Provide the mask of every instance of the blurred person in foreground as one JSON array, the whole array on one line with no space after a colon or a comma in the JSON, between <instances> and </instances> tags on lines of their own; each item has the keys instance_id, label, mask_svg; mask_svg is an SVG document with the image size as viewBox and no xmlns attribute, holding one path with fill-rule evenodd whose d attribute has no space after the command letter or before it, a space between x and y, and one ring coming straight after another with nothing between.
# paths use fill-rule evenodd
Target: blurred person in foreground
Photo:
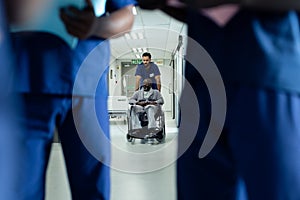
<instances>
[{"instance_id":1,"label":"blurred person in foreground","mask_svg":"<svg viewBox=\"0 0 300 200\"><path fill-rule=\"evenodd\" d=\"M198 123L198 129L195 139L192 131L187 127L193 127L192 123L185 120L188 116L181 116L184 127L180 126L177 168L177 184L178 200L192 200L196 199L223 200L245 199L260 200L270 199L275 200L287 199L292 200L300 199L300 150L299 146L300 140L300 39L299 2L295 1L211 1L154 1L142 0L138 2L142 8L151 9L158 8L180 20L186 21L188 28L188 36L204 48L216 64L224 82L226 94L226 102L222 102L218 105L213 105L207 83L198 70L207 59L204 52L195 51L195 46L189 45L187 53L187 61L199 61L193 65L188 62L185 69L185 78L192 87L197 97L201 119ZM226 103L226 117L222 132L207 132L211 126L219 126L222 110L214 116L212 109L219 109L222 103ZM193 113L196 105L186 106L187 113ZM190 93L186 87L182 94L182 101ZM207 147L213 147L206 156L202 150ZM186 148L189 141L192 143Z\"/></svg>"},{"instance_id":2,"label":"blurred person in foreground","mask_svg":"<svg viewBox=\"0 0 300 200\"><path fill-rule=\"evenodd\" d=\"M45 198L46 171L49 159L55 127L59 135L65 160L72 199L85 200L110 199L110 157L109 126L107 110L107 74L110 56L109 38L129 31L133 23L132 7L136 3L132 0L120 0L94 1L86 0L83 9L71 5L52 12L58 13L68 33L80 40L73 49L60 37L51 33L33 30L29 31L16 32L12 34L14 49L17 58L16 83L15 91L21 98L21 102L24 106L24 113L19 116L25 139L26 147L21 156L27 160L22 176L19 181L24 185L19 189L23 200L41 200ZM92 116L95 109L96 119ZM99 3L103 7L96 7ZM101 14L96 17L96 12Z\"/></svg>"},{"instance_id":3,"label":"blurred person in foreground","mask_svg":"<svg viewBox=\"0 0 300 200\"><path fill-rule=\"evenodd\" d=\"M32 12L40 4L35 0L0 0L0 55L1 59L0 70L0 92L1 90L0 99L0 142L0 185L0 199L10 200L21 199L23 195L18 191L23 186L19 179L23 173L24 160L21 155L24 149L24 142L19 124L15 120L18 115L22 112L22 106L19 104L18 97L13 91L13 85L15 69L15 58L11 48L11 38L9 32L9 26L24 23L33 17Z\"/></svg>"}]
</instances>

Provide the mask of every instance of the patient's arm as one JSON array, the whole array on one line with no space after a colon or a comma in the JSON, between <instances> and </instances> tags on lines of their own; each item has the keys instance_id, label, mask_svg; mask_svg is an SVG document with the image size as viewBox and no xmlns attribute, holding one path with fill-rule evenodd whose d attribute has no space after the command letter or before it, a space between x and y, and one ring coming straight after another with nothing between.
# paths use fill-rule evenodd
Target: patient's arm
<instances>
[{"instance_id":1,"label":"patient's arm","mask_svg":"<svg viewBox=\"0 0 300 200\"><path fill-rule=\"evenodd\" d=\"M155 101L150 101L146 104L149 105L157 105L157 102Z\"/></svg>"},{"instance_id":2,"label":"patient's arm","mask_svg":"<svg viewBox=\"0 0 300 200\"><path fill-rule=\"evenodd\" d=\"M129 100L129 104L132 105L136 104L138 101L138 92L137 90Z\"/></svg>"},{"instance_id":3,"label":"patient's arm","mask_svg":"<svg viewBox=\"0 0 300 200\"><path fill-rule=\"evenodd\" d=\"M141 78L143 78L139 75L134 76L136 77L135 80L135 91L137 91L141 88L139 88Z\"/></svg>"},{"instance_id":4,"label":"patient's arm","mask_svg":"<svg viewBox=\"0 0 300 200\"><path fill-rule=\"evenodd\" d=\"M138 105L145 107L144 106L148 105L148 102L144 101L140 101L135 104Z\"/></svg>"},{"instance_id":5,"label":"patient's arm","mask_svg":"<svg viewBox=\"0 0 300 200\"><path fill-rule=\"evenodd\" d=\"M157 104L163 105L164 104L164 100L160 92L158 92L157 96L158 94L158 97L156 101Z\"/></svg>"}]
</instances>

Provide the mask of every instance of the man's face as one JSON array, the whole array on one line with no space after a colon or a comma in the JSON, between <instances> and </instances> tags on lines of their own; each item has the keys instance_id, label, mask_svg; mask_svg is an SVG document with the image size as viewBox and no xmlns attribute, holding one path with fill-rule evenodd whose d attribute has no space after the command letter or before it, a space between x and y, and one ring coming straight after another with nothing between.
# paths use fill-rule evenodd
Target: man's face
<instances>
[{"instance_id":1,"label":"man's face","mask_svg":"<svg viewBox=\"0 0 300 200\"><path fill-rule=\"evenodd\" d=\"M144 85L144 87L143 85L144 91L149 91L151 88L152 87L148 85Z\"/></svg>"},{"instance_id":2,"label":"man's face","mask_svg":"<svg viewBox=\"0 0 300 200\"><path fill-rule=\"evenodd\" d=\"M151 60L148 56L144 56L143 58L142 56L142 61L145 67L148 67L151 61Z\"/></svg>"},{"instance_id":3,"label":"man's face","mask_svg":"<svg viewBox=\"0 0 300 200\"><path fill-rule=\"evenodd\" d=\"M144 87L144 91L149 91L151 88L151 83L145 82L144 81L143 89Z\"/></svg>"}]
</instances>

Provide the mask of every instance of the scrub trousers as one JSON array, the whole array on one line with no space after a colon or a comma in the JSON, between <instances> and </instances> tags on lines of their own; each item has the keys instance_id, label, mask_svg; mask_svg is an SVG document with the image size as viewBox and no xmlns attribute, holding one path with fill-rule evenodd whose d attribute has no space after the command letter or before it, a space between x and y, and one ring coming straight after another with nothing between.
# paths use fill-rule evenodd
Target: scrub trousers
<instances>
[{"instance_id":1,"label":"scrub trousers","mask_svg":"<svg viewBox=\"0 0 300 200\"><path fill-rule=\"evenodd\" d=\"M23 176L18 179L24 184L20 192L20 199L27 200L41 200L45 198L45 185L46 171L52 144L55 127L58 131L65 160L68 177L72 196L72 200L108 200L110 193L110 173L108 165L106 165L90 153L84 144L81 139L98 133L96 128L89 125L91 106L95 106L94 102L98 102L102 105L96 105L96 109L101 109L97 114L99 123L109 140L109 128L107 111L105 98L95 97L88 98L84 97L73 97L73 104L71 96L46 94L28 94L26 93L21 95L24 112L19 119L22 125L24 132L24 142L26 147L22 154L22 158L25 163L23 167ZM95 141L96 145L102 153L102 159L105 159L105 163L110 163L110 147L107 142L99 141ZM75 127L74 117L79 125ZM79 137L78 132L85 133Z\"/></svg>"},{"instance_id":2,"label":"scrub trousers","mask_svg":"<svg viewBox=\"0 0 300 200\"><path fill-rule=\"evenodd\" d=\"M227 110L224 128L218 141L210 153L205 157L200 159L198 156L199 150L202 144L207 131L211 113L210 98L206 87L194 84L192 88L196 91L200 112L199 126L195 138L185 152L186 142L192 134L189 130L188 126L179 129L178 156L182 155L177 161L177 184L178 200L239 200L243 199L254 200L300 200L300 194L300 95L296 93L281 92L269 89L262 89L237 85L225 84L227 99ZM195 109L195 105L189 107L191 113ZM186 95L184 90L182 96ZM185 116L181 116L183 121Z\"/></svg>"}]
</instances>

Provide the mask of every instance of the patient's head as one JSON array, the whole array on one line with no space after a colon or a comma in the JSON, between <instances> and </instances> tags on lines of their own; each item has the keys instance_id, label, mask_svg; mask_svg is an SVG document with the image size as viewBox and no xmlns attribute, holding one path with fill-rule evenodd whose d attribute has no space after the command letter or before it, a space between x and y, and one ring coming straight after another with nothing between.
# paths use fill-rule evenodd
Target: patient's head
<instances>
[{"instance_id":1,"label":"patient's head","mask_svg":"<svg viewBox=\"0 0 300 200\"><path fill-rule=\"evenodd\" d=\"M151 79L144 79L143 83L143 87L144 91L149 91L152 87L152 83Z\"/></svg>"}]
</instances>

